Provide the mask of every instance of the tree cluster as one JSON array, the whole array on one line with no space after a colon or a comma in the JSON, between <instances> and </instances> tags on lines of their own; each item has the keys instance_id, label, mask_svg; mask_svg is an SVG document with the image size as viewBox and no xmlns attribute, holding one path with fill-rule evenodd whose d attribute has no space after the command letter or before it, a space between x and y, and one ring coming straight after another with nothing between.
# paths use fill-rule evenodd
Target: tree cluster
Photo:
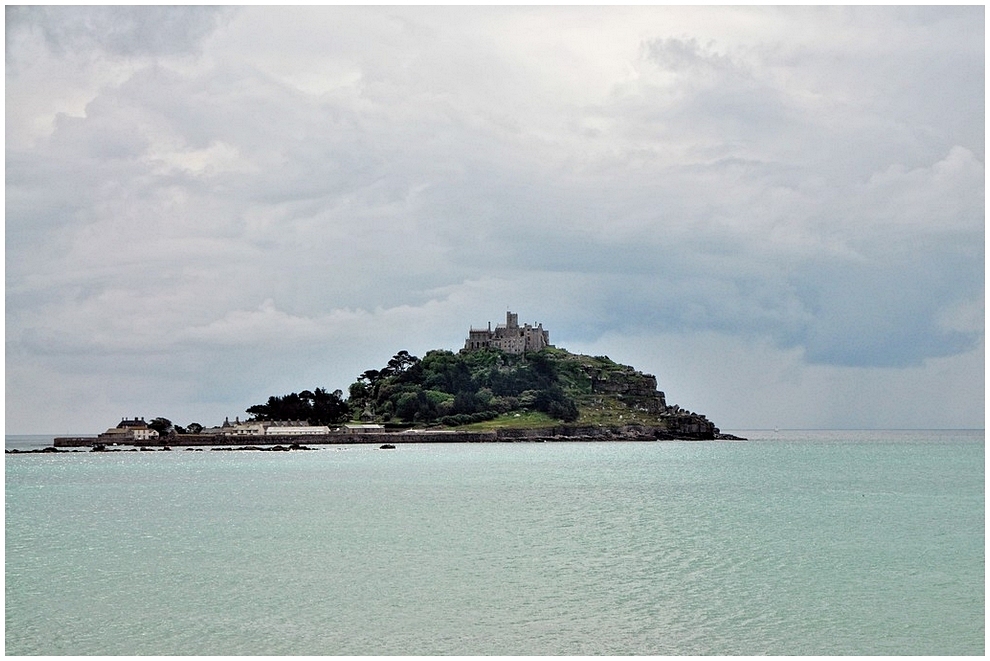
<instances>
[{"instance_id":1,"label":"tree cluster","mask_svg":"<svg viewBox=\"0 0 990 661\"><path fill-rule=\"evenodd\" d=\"M281 396L270 396L265 404L254 405L245 410L257 420L293 420L306 421L312 425L333 425L350 419L350 408L343 399L341 390L329 392L319 387L312 391L306 390Z\"/></svg>"},{"instance_id":2,"label":"tree cluster","mask_svg":"<svg viewBox=\"0 0 990 661\"><path fill-rule=\"evenodd\" d=\"M493 349L458 354L440 350L429 351L422 360L403 350L395 355L383 370L366 370L349 389L349 403L356 413L385 421L420 422L435 422L447 425L459 425L493 418L512 411L536 410L565 421L577 420L578 410L575 401L562 389L554 357L547 351L514 355Z\"/></svg>"},{"instance_id":3,"label":"tree cluster","mask_svg":"<svg viewBox=\"0 0 990 661\"><path fill-rule=\"evenodd\" d=\"M179 434L197 434L202 432L204 428L200 423L193 422L184 427L177 424L173 424L171 420L163 417L157 417L148 422L148 427L158 432L160 437L170 437Z\"/></svg>"}]
</instances>

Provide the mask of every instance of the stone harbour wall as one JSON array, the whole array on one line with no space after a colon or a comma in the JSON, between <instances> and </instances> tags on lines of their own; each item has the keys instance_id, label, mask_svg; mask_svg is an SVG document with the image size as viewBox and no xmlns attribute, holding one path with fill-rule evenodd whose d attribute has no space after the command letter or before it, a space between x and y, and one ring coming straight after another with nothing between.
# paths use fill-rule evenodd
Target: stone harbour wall
<instances>
[{"instance_id":1,"label":"stone harbour wall","mask_svg":"<svg viewBox=\"0 0 990 661\"><path fill-rule=\"evenodd\" d=\"M335 432L319 435L306 435L226 436L206 434L186 434L156 439L138 440L130 439L119 445L139 447L232 446L253 445L289 445L294 444L327 445L422 443L462 443L592 441L706 440L715 438L718 431L713 424L698 415L667 416L659 426L633 424L616 427L584 425L561 425L544 428L518 429L501 429L488 431L432 430L412 430L353 433ZM54 447L91 447L106 444L96 437L61 437L54 439Z\"/></svg>"}]
</instances>

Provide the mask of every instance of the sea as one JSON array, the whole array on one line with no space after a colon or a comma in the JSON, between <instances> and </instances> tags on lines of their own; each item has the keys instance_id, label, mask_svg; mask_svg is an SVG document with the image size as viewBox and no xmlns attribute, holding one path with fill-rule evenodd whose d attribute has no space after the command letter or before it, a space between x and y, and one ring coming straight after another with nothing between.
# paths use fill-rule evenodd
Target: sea
<instances>
[{"instance_id":1,"label":"sea","mask_svg":"<svg viewBox=\"0 0 990 661\"><path fill-rule=\"evenodd\" d=\"M253 452L186 451L5 455L5 650L7 655L983 655L985 651L985 484L984 431L793 431L734 431L750 440L703 442L577 442L372 446L319 446L317 451ZM7 447L45 447L52 437L6 437Z\"/></svg>"}]
</instances>

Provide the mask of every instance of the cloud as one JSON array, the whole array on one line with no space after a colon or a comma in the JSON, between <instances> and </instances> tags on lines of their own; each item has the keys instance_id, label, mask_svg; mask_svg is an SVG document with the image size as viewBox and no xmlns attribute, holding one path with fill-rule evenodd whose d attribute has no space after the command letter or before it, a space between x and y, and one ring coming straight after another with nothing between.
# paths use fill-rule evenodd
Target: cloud
<instances>
[{"instance_id":1,"label":"cloud","mask_svg":"<svg viewBox=\"0 0 990 661\"><path fill-rule=\"evenodd\" d=\"M164 385L160 405L223 416L281 389L340 387L401 349L459 348L466 327L500 319L508 307L550 329L552 340L609 353L605 339L676 342L705 351L752 351L810 374L902 375L977 356L983 338L984 202L982 9L822 8L405 8L53 8L8 8L6 216L8 407L15 430L33 424L39 393L69 374L79 397L64 401L64 421L81 414L88 373L105 394L92 418L134 413L113 411L117 398L137 404L137 373ZM716 345L690 343L692 337L722 337Z\"/></svg>"},{"instance_id":2,"label":"cloud","mask_svg":"<svg viewBox=\"0 0 990 661\"><path fill-rule=\"evenodd\" d=\"M83 7L64 6L58 7L21 6L6 8L7 33L15 37L21 29L40 33L51 50L60 55L94 50L121 57L161 54L179 54L196 51L203 38L215 29L221 17L228 11L222 8L198 6L162 7L127 7L123 6ZM19 50L8 48L8 54L17 57Z\"/></svg>"},{"instance_id":3,"label":"cloud","mask_svg":"<svg viewBox=\"0 0 990 661\"><path fill-rule=\"evenodd\" d=\"M954 428L980 426L985 395L983 376L985 357L983 343L969 351L948 357L928 359L911 367L874 368L808 364L800 348L782 350L767 341L714 332L690 334L650 334L624 335L610 332L593 343L576 343L570 348L595 355L605 353L615 361L634 362L643 370L654 373L669 403L705 413L720 412L715 419L722 429L819 428L869 429L896 428Z\"/></svg>"}]
</instances>

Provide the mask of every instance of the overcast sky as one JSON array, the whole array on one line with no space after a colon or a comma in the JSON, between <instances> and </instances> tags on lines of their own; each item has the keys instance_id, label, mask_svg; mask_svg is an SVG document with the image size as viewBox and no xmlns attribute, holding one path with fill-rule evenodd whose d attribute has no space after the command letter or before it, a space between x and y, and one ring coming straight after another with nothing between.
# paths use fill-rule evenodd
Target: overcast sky
<instances>
[{"instance_id":1,"label":"overcast sky","mask_svg":"<svg viewBox=\"0 0 990 661\"><path fill-rule=\"evenodd\" d=\"M274 395L316 387L341 389L400 350L460 349L469 327L504 321L507 308L549 330L552 343L577 353L602 354L655 375L669 402L705 414L723 429L784 428L983 427L984 417L985 124L984 8L404 7L262 8L6 7L6 433L95 433L134 415L210 426Z\"/></svg>"}]
</instances>

